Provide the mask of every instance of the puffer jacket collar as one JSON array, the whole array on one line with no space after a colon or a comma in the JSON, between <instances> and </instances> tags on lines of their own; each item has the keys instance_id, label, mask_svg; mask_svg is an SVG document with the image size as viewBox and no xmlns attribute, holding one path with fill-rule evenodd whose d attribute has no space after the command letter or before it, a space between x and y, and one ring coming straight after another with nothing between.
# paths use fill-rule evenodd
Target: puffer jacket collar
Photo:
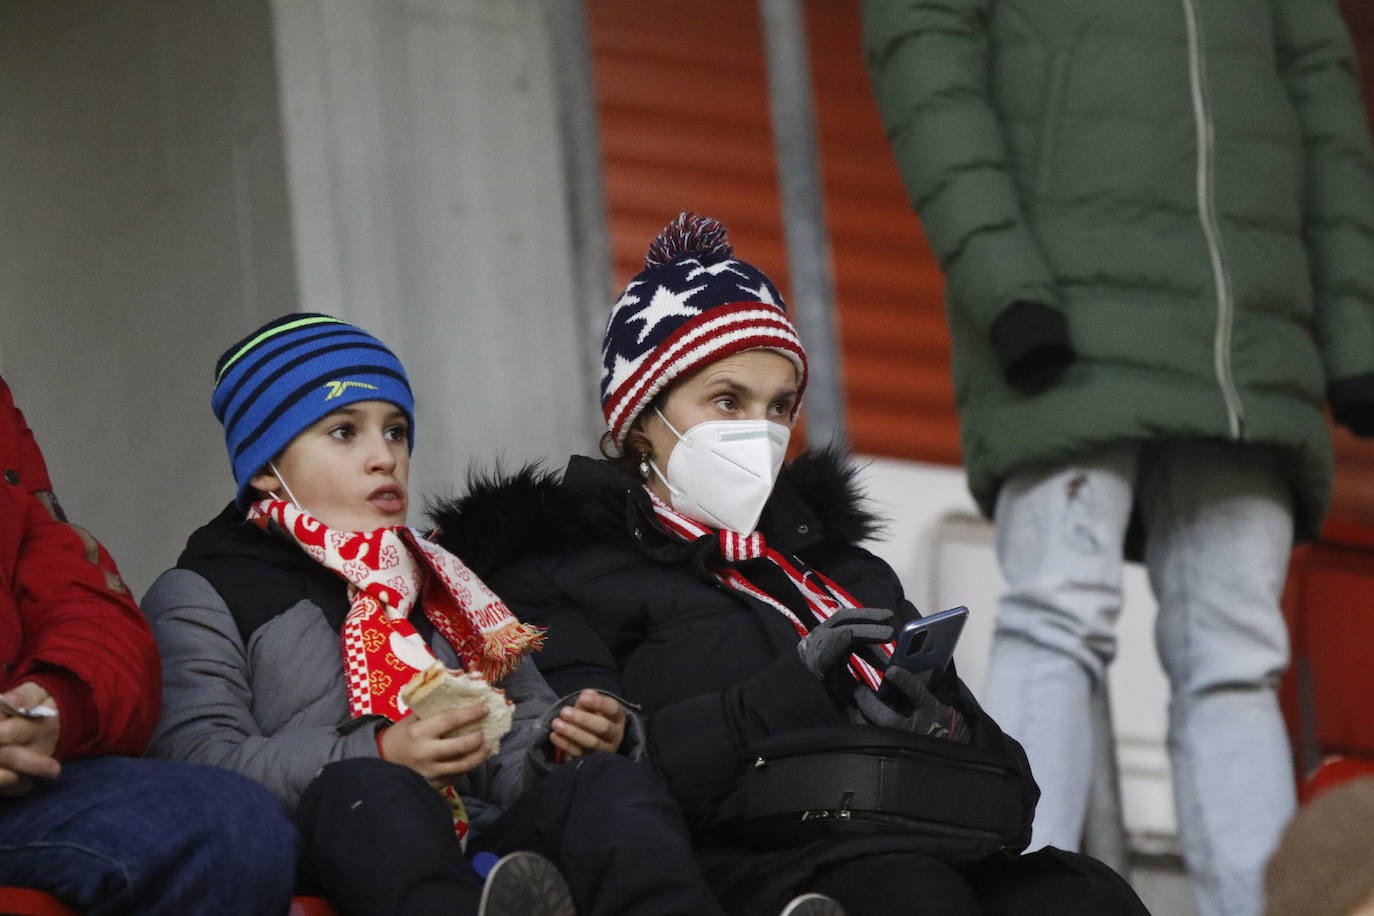
<instances>
[{"instance_id":1,"label":"puffer jacket collar","mask_svg":"<svg viewBox=\"0 0 1374 916\"><path fill-rule=\"evenodd\" d=\"M647 557L666 564L686 564L705 575L708 563L718 565L715 540L706 537L687 544L661 529L653 514L651 501L638 480L606 461L574 455L561 478L536 466L527 466L511 476L475 476L468 481L467 496L431 504L430 517L436 526L438 543L461 557L480 577L521 556L560 550L589 542L623 543L628 536ZM833 449L805 452L784 468L763 512L759 527L771 547L789 555L821 544L854 544L871 536L880 528L879 520L864 506L855 478L857 470L842 452Z\"/></svg>"},{"instance_id":2,"label":"puffer jacket collar","mask_svg":"<svg viewBox=\"0 0 1374 916\"><path fill-rule=\"evenodd\" d=\"M295 545L279 537L265 536L261 528L247 520L243 511L230 502L216 517L191 534L177 564L182 567L199 560L209 560L231 557L249 558L279 566L303 570L319 566Z\"/></svg>"},{"instance_id":3,"label":"puffer jacket collar","mask_svg":"<svg viewBox=\"0 0 1374 916\"><path fill-rule=\"evenodd\" d=\"M347 587L343 579L307 555L295 543L265 530L246 520L244 513L231 502L220 514L192 534L176 566L199 574L213 586L231 611L245 644L256 630L273 617L304 598L318 605L333 628L338 631L348 610Z\"/></svg>"}]
</instances>

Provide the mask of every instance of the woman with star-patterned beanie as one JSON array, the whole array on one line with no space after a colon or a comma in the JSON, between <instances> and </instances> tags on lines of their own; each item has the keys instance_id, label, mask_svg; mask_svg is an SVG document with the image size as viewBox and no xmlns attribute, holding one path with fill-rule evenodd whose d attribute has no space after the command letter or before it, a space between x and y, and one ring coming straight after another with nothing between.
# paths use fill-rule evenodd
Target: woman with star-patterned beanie
<instances>
[{"instance_id":1,"label":"woman with star-patterned beanie","mask_svg":"<svg viewBox=\"0 0 1374 916\"><path fill-rule=\"evenodd\" d=\"M783 464L807 382L807 356L778 289L759 269L735 257L721 223L683 213L651 244L646 263L612 308L604 339L601 399L607 425L600 460L574 456L561 477L527 470L509 479L482 481L432 514L442 542L492 584L521 618L547 628L548 644L535 661L555 690L606 689L640 704L647 734L646 762L662 776L693 828L698 861L728 912L771 914L791 898L793 911L820 914L1145 913L1123 879L1093 859L1052 849L1022 857L1038 792L1020 747L985 714L949 664L920 675L889 663L897 630L919 617L889 565L860 546L878 527L857 489L854 469L838 450L807 452Z\"/></svg>"}]
</instances>

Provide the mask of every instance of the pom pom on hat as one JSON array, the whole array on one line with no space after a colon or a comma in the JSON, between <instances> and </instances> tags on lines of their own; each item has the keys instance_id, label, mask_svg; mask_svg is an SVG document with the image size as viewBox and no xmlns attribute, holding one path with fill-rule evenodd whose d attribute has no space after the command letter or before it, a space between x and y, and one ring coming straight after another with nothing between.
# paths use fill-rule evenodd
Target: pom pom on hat
<instances>
[{"instance_id":1,"label":"pom pom on hat","mask_svg":"<svg viewBox=\"0 0 1374 916\"><path fill-rule=\"evenodd\" d=\"M686 255L692 256L705 263L715 263L733 258L733 247L728 241L726 228L717 220L707 217L698 217L688 211L683 211L673 221L669 223L651 243L645 259L644 270L666 266L679 257Z\"/></svg>"},{"instance_id":2,"label":"pom pom on hat","mask_svg":"<svg viewBox=\"0 0 1374 916\"><path fill-rule=\"evenodd\" d=\"M719 221L683 211L650 243L643 270L631 281L612 308L602 345L603 371L600 388L604 415L614 444L621 447L632 424L658 393L679 377L735 353L758 349L775 351L792 361L799 376L798 408L807 378L806 354L779 291L761 270L735 258L724 227Z\"/></svg>"}]
</instances>

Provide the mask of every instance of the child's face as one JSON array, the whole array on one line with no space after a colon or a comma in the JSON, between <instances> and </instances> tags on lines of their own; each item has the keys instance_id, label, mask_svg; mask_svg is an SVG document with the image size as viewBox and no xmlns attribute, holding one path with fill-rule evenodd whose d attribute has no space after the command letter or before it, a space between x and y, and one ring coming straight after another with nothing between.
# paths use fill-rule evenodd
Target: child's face
<instances>
[{"instance_id":1,"label":"child's face","mask_svg":"<svg viewBox=\"0 0 1374 916\"><path fill-rule=\"evenodd\" d=\"M295 437L274 462L276 473L270 468L252 478L251 485L260 491L288 499L286 486L301 508L333 529L345 531L365 531L406 522L409 451L407 440L408 423L404 412L390 402L373 400L353 403L326 415Z\"/></svg>"}]
</instances>

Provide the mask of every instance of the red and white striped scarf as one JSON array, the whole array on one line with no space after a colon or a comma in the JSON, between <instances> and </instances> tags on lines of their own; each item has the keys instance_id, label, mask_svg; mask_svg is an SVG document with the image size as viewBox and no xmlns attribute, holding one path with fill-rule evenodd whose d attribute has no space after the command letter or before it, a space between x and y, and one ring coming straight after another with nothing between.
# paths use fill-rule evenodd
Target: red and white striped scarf
<instances>
[{"instance_id":1,"label":"red and white striped scarf","mask_svg":"<svg viewBox=\"0 0 1374 916\"><path fill-rule=\"evenodd\" d=\"M515 669L524 655L542 646L543 630L519 622L496 595L453 554L421 538L407 526L386 527L367 532L335 531L290 502L264 498L250 506L247 519L264 528L272 521L308 555L347 581L350 606L340 633L351 715L379 714L394 722L407 713L399 691L413 676L437 660L407 617L418 599L427 618L455 649L467 670L476 671L493 684ZM467 833L467 818L457 791L448 785L441 791L451 809L460 841Z\"/></svg>"},{"instance_id":2,"label":"red and white striped scarf","mask_svg":"<svg viewBox=\"0 0 1374 916\"><path fill-rule=\"evenodd\" d=\"M763 535L757 531L749 535L741 535L731 531L712 529L679 513L646 487L657 520L663 529L682 540L690 542L706 536L717 538L719 554L726 564L765 557L779 567L804 599L816 623L823 622L839 609L860 606L842 587L821 573L808 567L800 570L779 552L767 546ZM722 583L733 590L749 595L775 609L789 621L801 638L811 630L786 604L763 591L730 565L723 565L712 570ZM849 670L856 680L876 691L882 680L882 673L855 652L849 658ZM875 647L889 659L894 651L893 642Z\"/></svg>"}]
</instances>

